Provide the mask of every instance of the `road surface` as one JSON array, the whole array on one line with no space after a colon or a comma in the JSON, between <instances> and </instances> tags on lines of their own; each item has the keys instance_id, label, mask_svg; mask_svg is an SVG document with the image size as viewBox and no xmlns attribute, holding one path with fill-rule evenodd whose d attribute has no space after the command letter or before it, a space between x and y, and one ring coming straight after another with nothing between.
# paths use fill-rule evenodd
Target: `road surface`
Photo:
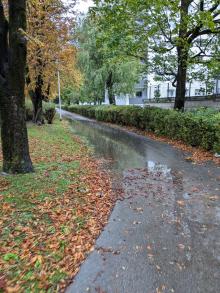
<instances>
[{"instance_id":1,"label":"road surface","mask_svg":"<svg viewBox=\"0 0 220 293\"><path fill-rule=\"evenodd\" d=\"M63 115L69 118L74 133L83 139L94 148L95 155L111 162L109 167L114 174L113 186L124 191L124 200L118 200L105 229L97 241L95 248L81 267L80 271L66 291L68 293L158 293L165 292L188 293L216 293L220 291L220 168L212 163L197 165L184 159L188 155L168 145L130 132L122 129L117 129L74 114L63 112Z\"/></svg>"}]
</instances>

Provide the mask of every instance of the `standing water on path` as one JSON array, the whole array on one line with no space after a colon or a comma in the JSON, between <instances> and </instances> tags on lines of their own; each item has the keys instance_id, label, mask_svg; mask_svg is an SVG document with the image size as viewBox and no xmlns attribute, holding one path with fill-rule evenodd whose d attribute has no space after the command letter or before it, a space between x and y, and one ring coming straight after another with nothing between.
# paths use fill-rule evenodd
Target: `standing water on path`
<instances>
[{"instance_id":1,"label":"standing water on path","mask_svg":"<svg viewBox=\"0 0 220 293\"><path fill-rule=\"evenodd\" d=\"M66 292L77 293L89 292L108 293L128 293L175 292L180 293L219 292L220 280L220 168L209 163L205 165L195 165L185 160L182 152L168 145L129 132L121 129L115 128L71 114L64 113L69 119L74 133L88 142L94 149L94 155L111 161L110 167L115 175L115 180L120 181L126 199L117 202L107 226L97 241L95 249L90 255L82 266L80 271Z\"/></svg>"}]
</instances>

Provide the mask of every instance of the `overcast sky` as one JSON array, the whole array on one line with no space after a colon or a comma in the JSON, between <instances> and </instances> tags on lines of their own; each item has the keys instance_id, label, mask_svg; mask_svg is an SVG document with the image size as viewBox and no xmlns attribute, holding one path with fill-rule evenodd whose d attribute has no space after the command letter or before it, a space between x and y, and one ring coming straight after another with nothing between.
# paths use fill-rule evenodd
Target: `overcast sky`
<instances>
[{"instance_id":1,"label":"overcast sky","mask_svg":"<svg viewBox=\"0 0 220 293\"><path fill-rule=\"evenodd\" d=\"M77 12L81 12L84 13L88 12L89 7L92 6L93 2L92 0L77 0L77 3L76 8ZM71 0L64 0L62 1L66 3L71 2Z\"/></svg>"},{"instance_id":2,"label":"overcast sky","mask_svg":"<svg viewBox=\"0 0 220 293\"><path fill-rule=\"evenodd\" d=\"M89 7L92 6L93 2L92 0L79 0L79 4L77 6L77 10L78 8L80 12L87 12Z\"/></svg>"}]
</instances>

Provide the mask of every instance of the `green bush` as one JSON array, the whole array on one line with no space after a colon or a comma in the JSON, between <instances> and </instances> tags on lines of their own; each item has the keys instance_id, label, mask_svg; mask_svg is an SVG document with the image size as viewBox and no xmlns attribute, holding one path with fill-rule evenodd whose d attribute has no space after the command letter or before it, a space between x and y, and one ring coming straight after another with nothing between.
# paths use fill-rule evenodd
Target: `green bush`
<instances>
[{"instance_id":1,"label":"green bush","mask_svg":"<svg viewBox=\"0 0 220 293\"><path fill-rule=\"evenodd\" d=\"M67 110L84 116L102 121L123 125L136 127L143 130L151 131L159 135L162 135L176 140L180 140L191 146L199 146L205 149L220 152L220 114L217 110L207 109L201 109L184 113L172 110L168 110L157 108L143 108L136 106L87 106L71 105L63 107Z\"/></svg>"},{"instance_id":2,"label":"green bush","mask_svg":"<svg viewBox=\"0 0 220 293\"><path fill-rule=\"evenodd\" d=\"M43 102L43 114L48 123L48 124L52 124L55 117L56 111L55 104L51 102Z\"/></svg>"},{"instance_id":3,"label":"green bush","mask_svg":"<svg viewBox=\"0 0 220 293\"><path fill-rule=\"evenodd\" d=\"M220 121L219 123L220 119L220 112L218 113L214 116L214 118L215 122L214 120L216 131L216 140L214 144L214 147L213 148L215 152L220 153Z\"/></svg>"}]
</instances>

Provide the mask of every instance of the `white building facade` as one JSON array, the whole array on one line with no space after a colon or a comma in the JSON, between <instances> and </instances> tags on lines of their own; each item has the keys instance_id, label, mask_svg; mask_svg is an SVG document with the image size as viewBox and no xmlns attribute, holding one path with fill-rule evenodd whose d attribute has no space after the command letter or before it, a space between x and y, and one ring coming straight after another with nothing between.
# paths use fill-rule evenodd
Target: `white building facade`
<instances>
[{"instance_id":1,"label":"white building facade","mask_svg":"<svg viewBox=\"0 0 220 293\"><path fill-rule=\"evenodd\" d=\"M151 79L150 81L146 78L140 81L134 88L134 94L125 94L127 95L121 94L120 96L116 96L116 105L144 105L152 101L156 101L160 102L166 101L170 101L174 100L176 93L176 88L172 84L172 82L156 82ZM186 86L186 98L189 100L196 100L209 98L213 97L220 97L220 80L214 80L208 83L208 84L204 82L195 80L194 81L188 82ZM105 103L108 104L108 96L106 92Z\"/></svg>"}]
</instances>

